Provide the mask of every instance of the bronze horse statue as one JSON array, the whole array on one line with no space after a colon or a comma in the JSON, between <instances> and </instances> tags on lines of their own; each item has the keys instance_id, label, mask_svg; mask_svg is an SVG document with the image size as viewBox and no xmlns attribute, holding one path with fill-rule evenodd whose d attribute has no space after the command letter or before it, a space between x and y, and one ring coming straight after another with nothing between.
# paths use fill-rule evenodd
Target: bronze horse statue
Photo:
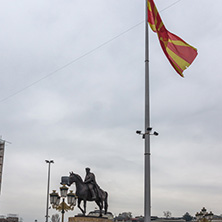
<instances>
[{"instance_id":1,"label":"bronze horse statue","mask_svg":"<svg viewBox=\"0 0 222 222\"><path fill-rule=\"evenodd\" d=\"M76 184L76 195L78 199L78 201L77 205L83 214L84 216L86 213L86 202L89 201L95 201L98 206L100 211L100 215L98 216L102 217L102 211L104 207L104 211L106 215L107 214L108 204L108 193L100 188L98 192L96 192L96 197L97 198L93 199L92 198L88 185L84 183L84 182L80 176L79 175L72 172L71 172L69 177L69 181L68 186L71 186L72 182ZM81 202L84 201L84 209L81 208Z\"/></svg>"}]
</instances>

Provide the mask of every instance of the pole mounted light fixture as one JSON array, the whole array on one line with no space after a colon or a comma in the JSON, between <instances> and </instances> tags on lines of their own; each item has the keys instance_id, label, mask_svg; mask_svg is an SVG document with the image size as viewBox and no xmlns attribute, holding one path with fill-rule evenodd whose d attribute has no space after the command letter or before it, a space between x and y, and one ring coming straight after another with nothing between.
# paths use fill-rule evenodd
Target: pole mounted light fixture
<instances>
[{"instance_id":1,"label":"pole mounted light fixture","mask_svg":"<svg viewBox=\"0 0 222 222\"><path fill-rule=\"evenodd\" d=\"M68 188L64 183L60 188L60 196L54 189L53 191L50 195L50 202L53 208L61 212L62 214L62 222L64 222L64 215L65 211L74 210L74 206L76 205L76 201L77 197L76 196L71 189L69 193L68 192ZM67 196L67 200L68 204L66 204L65 199ZM60 204L60 200L62 197L62 201Z\"/></svg>"},{"instance_id":2,"label":"pole mounted light fixture","mask_svg":"<svg viewBox=\"0 0 222 222\"><path fill-rule=\"evenodd\" d=\"M54 163L54 160L45 160L46 163Z\"/></svg>"},{"instance_id":3,"label":"pole mounted light fixture","mask_svg":"<svg viewBox=\"0 0 222 222\"><path fill-rule=\"evenodd\" d=\"M148 127L147 130L147 132L143 133L141 132L143 131L138 130L137 129L136 134L141 135L143 139L145 139L145 135L152 135L157 136L160 134L157 132L156 131L152 132L152 127Z\"/></svg>"}]
</instances>

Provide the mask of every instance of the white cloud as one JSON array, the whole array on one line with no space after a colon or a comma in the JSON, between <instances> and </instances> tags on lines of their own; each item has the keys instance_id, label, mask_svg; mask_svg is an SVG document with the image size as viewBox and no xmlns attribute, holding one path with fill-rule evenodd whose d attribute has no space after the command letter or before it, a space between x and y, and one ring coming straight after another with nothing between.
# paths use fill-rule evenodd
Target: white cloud
<instances>
[{"instance_id":1,"label":"white cloud","mask_svg":"<svg viewBox=\"0 0 222 222\"><path fill-rule=\"evenodd\" d=\"M46 199L47 167L44 160L50 158L56 160L52 167L51 189L58 189L61 176L73 171L84 177L84 167L89 166L96 175L100 186L109 192L110 210L115 214L125 211L132 211L133 215L143 215L143 141L134 131L143 130L144 112L144 23L115 38L120 34L144 20L144 2L136 0L108 1L68 1L64 2L56 1L22 1L16 2L2 1L0 25L3 31L0 37L1 47L0 73L1 77L0 97L1 115L0 121L2 138L13 143L6 146L1 201L1 214L18 213L25 221L44 220ZM174 216L181 216L186 212L194 214L204 206L215 213L221 214L219 207L221 198L219 191L222 182L220 174L221 138L220 134L221 122L220 115L221 111L220 36L220 0L214 1L210 8L201 1L183 0L168 8L174 1L155 1L167 28L198 49L198 57L186 71L184 79L177 75L162 53L156 34L150 31L150 76L151 122L153 128L160 133L158 137L151 137L152 189L152 215L163 216L163 211L170 210ZM94 209L95 205L89 204L88 210ZM25 209L21 201L29 204ZM50 214L56 211L50 209ZM76 208L74 214L79 212Z\"/></svg>"}]
</instances>

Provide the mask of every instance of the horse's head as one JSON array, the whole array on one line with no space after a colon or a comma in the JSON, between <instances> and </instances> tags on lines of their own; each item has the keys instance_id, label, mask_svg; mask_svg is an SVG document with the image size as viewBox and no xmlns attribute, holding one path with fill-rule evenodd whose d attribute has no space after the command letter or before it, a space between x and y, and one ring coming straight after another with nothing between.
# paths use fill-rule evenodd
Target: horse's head
<instances>
[{"instance_id":1,"label":"horse's head","mask_svg":"<svg viewBox=\"0 0 222 222\"><path fill-rule=\"evenodd\" d=\"M77 183L80 182L82 183L83 182L81 177L79 175L72 172L70 172L69 179L69 185L68 183L69 187L72 183L77 182Z\"/></svg>"},{"instance_id":2,"label":"horse's head","mask_svg":"<svg viewBox=\"0 0 222 222\"><path fill-rule=\"evenodd\" d=\"M69 181L67 185L70 186L74 181L75 183L75 174L72 172L70 172L69 179Z\"/></svg>"}]
</instances>

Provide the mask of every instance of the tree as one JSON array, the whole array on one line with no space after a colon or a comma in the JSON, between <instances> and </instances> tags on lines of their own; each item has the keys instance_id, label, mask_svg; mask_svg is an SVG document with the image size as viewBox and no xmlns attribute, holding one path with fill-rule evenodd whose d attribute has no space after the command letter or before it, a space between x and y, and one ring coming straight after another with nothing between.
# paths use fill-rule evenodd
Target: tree
<instances>
[{"instance_id":1,"label":"tree","mask_svg":"<svg viewBox=\"0 0 222 222\"><path fill-rule=\"evenodd\" d=\"M171 218L172 214L170 211L165 211L163 212L165 217L167 218Z\"/></svg>"},{"instance_id":2,"label":"tree","mask_svg":"<svg viewBox=\"0 0 222 222\"><path fill-rule=\"evenodd\" d=\"M121 220L125 220L126 221L131 219L132 217L132 213L130 212L122 212L124 213L120 213L118 217L119 218L121 218Z\"/></svg>"},{"instance_id":3,"label":"tree","mask_svg":"<svg viewBox=\"0 0 222 222\"><path fill-rule=\"evenodd\" d=\"M132 213L130 212L124 212L120 214L120 215L126 219L128 219L132 218Z\"/></svg>"},{"instance_id":4,"label":"tree","mask_svg":"<svg viewBox=\"0 0 222 222\"><path fill-rule=\"evenodd\" d=\"M52 216L51 221L54 222L60 222L60 219L59 214L55 214L53 215Z\"/></svg>"},{"instance_id":5,"label":"tree","mask_svg":"<svg viewBox=\"0 0 222 222\"><path fill-rule=\"evenodd\" d=\"M183 216L182 218L187 221L191 221L193 218L187 211Z\"/></svg>"}]
</instances>

